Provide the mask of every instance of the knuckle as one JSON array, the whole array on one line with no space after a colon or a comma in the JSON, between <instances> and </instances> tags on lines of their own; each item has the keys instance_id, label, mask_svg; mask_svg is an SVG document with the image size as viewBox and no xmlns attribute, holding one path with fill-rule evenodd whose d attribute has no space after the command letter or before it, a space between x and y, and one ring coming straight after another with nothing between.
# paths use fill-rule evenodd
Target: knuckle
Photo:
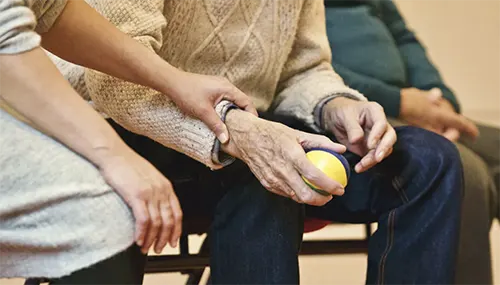
<instances>
[{"instance_id":1,"label":"knuckle","mask_svg":"<svg viewBox=\"0 0 500 285\"><path fill-rule=\"evenodd\" d=\"M373 102L370 102L368 103L371 109L372 108L374 110L378 111L382 111L383 109L383 108L379 103L375 102L371 101Z\"/></svg>"},{"instance_id":2,"label":"knuckle","mask_svg":"<svg viewBox=\"0 0 500 285\"><path fill-rule=\"evenodd\" d=\"M136 221L142 226L144 226L148 224L149 222L149 218L145 216L138 216L137 218L136 216Z\"/></svg>"},{"instance_id":3,"label":"knuckle","mask_svg":"<svg viewBox=\"0 0 500 285\"><path fill-rule=\"evenodd\" d=\"M151 196L153 191L151 187L142 187L137 191L135 193L135 198L140 200L143 201L149 200L149 199Z\"/></svg>"},{"instance_id":4,"label":"knuckle","mask_svg":"<svg viewBox=\"0 0 500 285\"><path fill-rule=\"evenodd\" d=\"M307 180L314 181L318 181L320 178L321 177L318 171L309 171L307 172L302 174Z\"/></svg>"},{"instance_id":5,"label":"knuckle","mask_svg":"<svg viewBox=\"0 0 500 285\"><path fill-rule=\"evenodd\" d=\"M163 188L163 189L168 190L173 190L173 186L170 180L169 180L165 178L164 180L163 178L163 184L162 182Z\"/></svg>"},{"instance_id":6,"label":"knuckle","mask_svg":"<svg viewBox=\"0 0 500 285\"><path fill-rule=\"evenodd\" d=\"M304 151L300 148L293 148L287 153L289 154L289 158L298 163L298 162L304 155Z\"/></svg>"},{"instance_id":7,"label":"knuckle","mask_svg":"<svg viewBox=\"0 0 500 285\"><path fill-rule=\"evenodd\" d=\"M267 179L268 184L271 189L275 190L280 189L280 185L281 185L280 181L276 178L275 177L271 177Z\"/></svg>"},{"instance_id":8,"label":"knuckle","mask_svg":"<svg viewBox=\"0 0 500 285\"><path fill-rule=\"evenodd\" d=\"M173 220L171 219L168 220L164 223L166 224L164 224L167 229L169 229L173 228L174 224Z\"/></svg>"},{"instance_id":9,"label":"knuckle","mask_svg":"<svg viewBox=\"0 0 500 285\"><path fill-rule=\"evenodd\" d=\"M306 191L299 191L297 195L299 199L303 202L307 204L311 204L313 201L313 197L312 193L308 190Z\"/></svg>"},{"instance_id":10,"label":"knuckle","mask_svg":"<svg viewBox=\"0 0 500 285\"><path fill-rule=\"evenodd\" d=\"M174 216L175 222L179 223L182 222L183 217L183 213L179 213L181 214L178 214Z\"/></svg>"},{"instance_id":11,"label":"knuckle","mask_svg":"<svg viewBox=\"0 0 500 285\"><path fill-rule=\"evenodd\" d=\"M161 226L162 222L161 218L158 216L156 216L151 219L151 225L156 228Z\"/></svg>"}]
</instances>

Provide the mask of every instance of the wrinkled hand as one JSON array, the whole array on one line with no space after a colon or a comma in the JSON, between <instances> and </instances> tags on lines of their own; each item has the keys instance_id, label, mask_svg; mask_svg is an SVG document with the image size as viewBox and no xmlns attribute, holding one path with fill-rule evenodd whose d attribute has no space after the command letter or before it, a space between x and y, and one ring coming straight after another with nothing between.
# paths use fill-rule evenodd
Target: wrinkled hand
<instances>
[{"instance_id":1,"label":"wrinkled hand","mask_svg":"<svg viewBox=\"0 0 500 285\"><path fill-rule=\"evenodd\" d=\"M102 150L102 162L98 166L102 175L110 186L114 188L131 208L135 218L135 238L136 242L142 249L143 253L147 253L153 244L156 253L160 253L168 242L172 247L176 247L182 231L182 212L177 198L174 192L170 181L165 177L147 161L125 146L116 151Z\"/></svg>"},{"instance_id":2,"label":"wrinkled hand","mask_svg":"<svg viewBox=\"0 0 500 285\"><path fill-rule=\"evenodd\" d=\"M382 107L375 102L357 101L343 97L339 97L332 100L324 107L322 116L325 128L331 131L341 143L346 145L348 150L362 157L361 161L355 166L355 171L359 173L367 170L380 162L392 153L393 147L396 141L396 134L394 130L388 122Z\"/></svg>"},{"instance_id":3,"label":"wrinkled hand","mask_svg":"<svg viewBox=\"0 0 500 285\"><path fill-rule=\"evenodd\" d=\"M229 134L226 126L215 111L215 106L223 100L231 101L242 109L257 115L257 112L253 106L249 97L232 84L225 78L178 71L175 76L172 77L172 81L168 84L169 88L166 92L181 110L187 114L204 122L224 145L229 139Z\"/></svg>"},{"instance_id":4,"label":"wrinkled hand","mask_svg":"<svg viewBox=\"0 0 500 285\"><path fill-rule=\"evenodd\" d=\"M420 90L415 88L401 89L401 109L400 114L401 118L411 125L423 128L434 132L444 136L453 141L457 141L461 134L464 134L474 138L478 137L479 132L476 126L461 114L457 114L452 106L446 99L442 98L442 92L439 88L434 88L428 91Z\"/></svg>"},{"instance_id":5,"label":"wrinkled hand","mask_svg":"<svg viewBox=\"0 0 500 285\"><path fill-rule=\"evenodd\" d=\"M222 147L225 152L244 161L266 189L276 194L291 198L298 202L318 206L326 204L332 197L318 194L305 184L301 175L323 190L333 195L343 195L344 189L339 183L331 179L311 163L307 158L304 150L317 147L324 148L340 153L345 152L345 147L339 144L334 143L324 136L310 134L292 129L282 124L272 122L261 119L241 110L232 110L227 114L226 121L231 137L230 142Z\"/></svg>"}]
</instances>

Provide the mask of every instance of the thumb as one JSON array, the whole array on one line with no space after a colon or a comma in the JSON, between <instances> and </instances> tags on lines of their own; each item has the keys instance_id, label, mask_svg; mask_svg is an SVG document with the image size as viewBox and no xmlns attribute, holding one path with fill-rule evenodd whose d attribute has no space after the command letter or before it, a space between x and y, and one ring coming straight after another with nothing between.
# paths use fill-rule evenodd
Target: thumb
<instances>
[{"instance_id":1,"label":"thumb","mask_svg":"<svg viewBox=\"0 0 500 285\"><path fill-rule=\"evenodd\" d=\"M434 103L438 101L442 98L442 93L441 89L437 88L432 88L432 89L428 91L428 95L427 95L429 100Z\"/></svg>"},{"instance_id":2,"label":"thumb","mask_svg":"<svg viewBox=\"0 0 500 285\"><path fill-rule=\"evenodd\" d=\"M458 130L454 128L449 128L445 130L442 135L449 140L453 142L455 142L460 138L460 134L459 130Z\"/></svg>"},{"instance_id":3,"label":"thumb","mask_svg":"<svg viewBox=\"0 0 500 285\"><path fill-rule=\"evenodd\" d=\"M229 140L229 133L227 128L223 121L220 118L217 113L214 109L210 109L212 110L210 112L205 114L200 118L207 126L216 136L221 143L224 144L228 142Z\"/></svg>"}]
</instances>

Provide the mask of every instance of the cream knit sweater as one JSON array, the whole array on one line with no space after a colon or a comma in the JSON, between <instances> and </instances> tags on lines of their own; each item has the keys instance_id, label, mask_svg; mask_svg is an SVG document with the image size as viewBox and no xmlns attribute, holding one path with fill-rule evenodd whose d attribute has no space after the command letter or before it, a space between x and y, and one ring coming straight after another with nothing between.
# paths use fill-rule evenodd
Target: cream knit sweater
<instances>
[{"instance_id":1,"label":"cream knit sweater","mask_svg":"<svg viewBox=\"0 0 500 285\"><path fill-rule=\"evenodd\" d=\"M158 54L171 64L183 70L196 73L222 76L227 78L250 97L259 110L272 110L278 114L292 115L314 126L313 113L316 107L327 98L340 95L365 100L361 94L345 86L341 78L334 72L330 63L330 49L326 34L323 0L119 0L86 0L95 8L119 28ZM168 97L149 88L126 82L92 70L85 70L85 81L88 91L80 89L83 95L88 95L98 109L131 131L147 136L164 145L186 154L212 168L222 167L215 154L215 137L202 122L185 116ZM80 86L79 73L83 74L78 67L59 61L58 65L68 79ZM224 112L227 102L222 102L216 107L220 113Z\"/></svg>"}]
</instances>

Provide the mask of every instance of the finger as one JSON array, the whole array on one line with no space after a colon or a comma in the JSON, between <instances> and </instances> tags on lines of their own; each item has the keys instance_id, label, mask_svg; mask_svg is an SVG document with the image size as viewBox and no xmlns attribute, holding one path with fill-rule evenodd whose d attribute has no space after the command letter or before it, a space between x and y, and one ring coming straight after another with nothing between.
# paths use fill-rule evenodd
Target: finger
<instances>
[{"instance_id":1,"label":"finger","mask_svg":"<svg viewBox=\"0 0 500 285\"><path fill-rule=\"evenodd\" d=\"M384 135L376 149L375 158L378 164L380 162L385 158L386 158L388 154L388 150L393 147L397 140L397 135L394 129L391 125L387 123L386 126L387 129Z\"/></svg>"},{"instance_id":2,"label":"finger","mask_svg":"<svg viewBox=\"0 0 500 285\"><path fill-rule=\"evenodd\" d=\"M135 238L137 245L141 247L144 243L146 237L146 233L149 226L150 219L148 211L145 202L136 199L134 203L133 201L130 206L131 206L132 210L135 220Z\"/></svg>"},{"instance_id":3,"label":"finger","mask_svg":"<svg viewBox=\"0 0 500 285\"><path fill-rule=\"evenodd\" d=\"M451 128L449 128L445 130L442 135L449 140L453 142L456 142L460 137L460 133L457 129Z\"/></svg>"},{"instance_id":4,"label":"finger","mask_svg":"<svg viewBox=\"0 0 500 285\"><path fill-rule=\"evenodd\" d=\"M229 134L228 130L226 126L217 113L214 109L210 108L205 110L207 111L199 115L200 118L215 135L222 144L226 144L229 140Z\"/></svg>"},{"instance_id":5,"label":"finger","mask_svg":"<svg viewBox=\"0 0 500 285\"><path fill-rule=\"evenodd\" d=\"M344 128L347 134L348 140L350 144L355 144L361 141L364 137L364 132L362 128L358 122L357 118L353 116L350 118L346 116L345 120L344 121Z\"/></svg>"},{"instance_id":6,"label":"finger","mask_svg":"<svg viewBox=\"0 0 500 285\"><path fill-rule=\"evenodd\" d=\"M170 201L161 201L160 204L161 228L159 232L158 238L156 240L154 249L157 254L161 253L163 249L169 241L171 236L174 223L173 218L173 214L170 205Z\"/></svg>"},{"instance_id":7,"label":"finger","mask_svg":"<svg viewBox=\"0 0 500 285\"><path fill-rule=\"evenodd\" d=\"M262 185L268 190L276 194L287 198L293 196L292 191L288 187L283 181L283 180L277 178L274 174L275 173L269 173L267 174L266 174L264 180L263 178Z\"/></svg>"},{"instance_id":8,"label":"finger","mask_svg":"<svg viewBox=\"0 0 500 285\"><path fill-rule=\"evenodd\" d=\"M460 115L461 118L464 123L464 128L462 132L474 139L478 137L479 135L479 130L475 124L469 120L464 116Z\"/></svg>"},{"instance_id":9,"label":"finger","mask_svg":"<svg viewBox=\"0 0 500 285\"><path fill-rule=\"evenodd\" d=\"M283 183L281 187L281 191L279 191L279 193L274 192L281 196L283 196L291 199L300 204L301 204L305 203L301 200L300 195L297 195L296 191L286 183ZM284 180L283 177L282 180Z\"/></svg>"},{"instance_id":10,"label":"finger","mask_svg":"<svg viewBox=\"0 0 500 285\"><path fill-rule=\"evenodd\" d=\"M374 124L369 133L367 141L367 146L370 150L375 148L378 146L381 139L385 134L388 129L387 127L388 123L385 119L381 120L377 120Z\"/></svg>"},{"instance_id":11,"label":"finger","mask_svg":"<svg viewBox=\"0 0 500 285\"><path fill-rule=\"evenodd\" d=\"M142 253L147 254L149 249L152 245L156 239L162 223L161 217L159 209L160 205L159 206L159 201L155 200L154 200L147 204L150 219L150 223L146 236L144 244L142 247Z\"/></svg>"},{"instance_id":12,"label":"finger","mask_svg":"<svg viewBox=\"0 0 500 285\"><path fill-rule=\"evenodd\" d=\"M388 151L386 157L386 158L390 156L393 152L393 148L391 147Z\"/></svg>"},{"instance_id":13,"label":"finger","mask_svg":"<svg viewBox=\"0 0 500 285\"><path fill-rule=\"evenodd\" d=\"M286 178L287 183L292 190L296 195L298 200L306 204L316 206L320 206L324 205L330 201L333 197L330 195L323 195L317 192L312 186L308 186L300 176L295 170L290 170ZM337 183L340 188L341 186Z\"/></svg>"},{"instance_id":14,"label":"finger","mask_svg":"<svg viewBox=\"0 0 500 285\"><path fill-rule=\"evenodd\" d=\"M301 145L304 149L322 148L330 150L337 153L343 153L346 151L346 147L341 144L335 143L326 136L310 134L305 132L300 132L299 136L299 140Z\"/></svg>"},{"instance_id":15,"label":"finger","mask_svg":"<svg viewBox=\"0 0 500 285\"><path fill-rule=\"evenodd\" d=\"M182 232L182 223L183 213L180 204L176 195L171 195L170 200L170 205L172 210L174 222L174 228L171 237L170 244L172 247L176 247L181 236Z\"/></svg>"},{"instance_id":16,"label":"finger","mask_svg":"<svg viewBox=\"0 0 500 285\"><path fill-rule=\"evenodd\" d=\"M457 129L461 133L463 133L469 136L474 138L478 136L479 132L477 128L474 124L464 117L464 116L449 112L446 113L442 112L439 117L440 121L446 126L449 128L453 128Z\"/></svg>"},{"instance_id":17,"label":"finger","mask_svg":"<svg viewBox=\"0 0 500 285\"><path fill-rule=\"evenodd\" d=\"M376 150L371 150L356 164L355 168L354 168L357 173L361 173L368 170L369 169L377 164L378 162L375 157Z\"/></svg>"},{"instance_id":18,"label":"finger","mask_svg":"<svg viewBox=\"0 0 500 285\"><path fill-rule=\"evenodd\" d=\"M251 100L249 96L248 96L240 90L237 87L233 86L230 92L224 94L223 98L227 100L232 102L239 107L244 110L252 113L257 116L257 111L253 105Z\"/></svg>"},{"instance_id":19,"label":"finger","mask_svg":"<svg viewBox=\"0 0 500 285\"><path fill-rule=\"evenodd\" d=\"M297 172L305 178L310 183L316 187L314 188L320 189L324 191L333 195L342 196L344 193L344 188L339 182L334 180L326 175L326 174L316 167L313 164L304 154L298 154L292 157L292 163ZM304 182L300 185L296 180L293 184L300 189L293 189L296 190L301 190L305 189L301 186L306 186Z\"/></svg>"}]
</instances>

